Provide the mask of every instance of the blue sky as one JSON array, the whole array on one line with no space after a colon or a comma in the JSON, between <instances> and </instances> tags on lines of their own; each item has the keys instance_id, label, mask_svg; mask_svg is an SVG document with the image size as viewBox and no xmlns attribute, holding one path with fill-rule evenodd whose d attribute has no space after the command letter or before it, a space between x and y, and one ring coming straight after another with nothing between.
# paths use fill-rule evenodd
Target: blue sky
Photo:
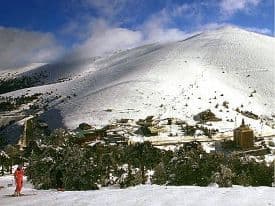
<instances>
[{"instance_id":1,"label":"blue sky","mask_svg":"<svg viewBox=\"0 0 275 206\"><path fill-rule=\"evenodd\" d=\"M112 50L129 48L157 41L162 42L181 39L194 32L217 28L221 26L232 25L267 35L273 36L274 26L274 0L29 0L25 1L21 0L2 0L0 8L0 62L4 62L2 66L16 65L29 59L29 61L51 61L67 53L82 54L82 56L88 52L88 56L95 56ZM18 54L24 52L24 56L20 55L19 60L9 62L9 56Z\"/></svg>"}]
</instances>

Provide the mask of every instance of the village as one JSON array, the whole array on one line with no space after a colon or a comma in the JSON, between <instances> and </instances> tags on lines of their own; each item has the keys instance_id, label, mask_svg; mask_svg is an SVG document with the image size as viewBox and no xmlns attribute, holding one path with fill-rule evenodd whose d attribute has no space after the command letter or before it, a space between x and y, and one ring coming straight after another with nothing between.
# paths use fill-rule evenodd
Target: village
<instances>
[{"instance_id":1,"label":"village","mask_svg":"<svg viewBox=\"0 0 275 206\"><path fill-rule=\"evenodd\" d=\"M273 155L275 152L275 145L273 141L275 137L275 135L260 136L256 136L254 131L245 122L242 118L242 123L232 131L224 132L220 132L214 129L209 129L202 124L190 125L183 121L176 118L156 119L152 116L148 116L147 118L136 121L132 119L121 119L114 122L101 128L97 128L85 123L80 124L78 128L70 132L77 137L77 143L81 145L92 145L100 142L111 145L125 145L134 144L137 142L143 142L147 141L156 147L163 149L173 149L177 147L195 142L200 144L206 152L222 152L226 154L234 152L243 155L247 154L257 156L267 155L269 154ZM30 142L33 137L30 137L29 133L31 133L33 124L32 123L33 119L29 118L25 122L22 135L18 142L17 146L20 150L24 150ZM38 128L47 129L47 123L38 120Z\"/></svg>"}]
</instances>

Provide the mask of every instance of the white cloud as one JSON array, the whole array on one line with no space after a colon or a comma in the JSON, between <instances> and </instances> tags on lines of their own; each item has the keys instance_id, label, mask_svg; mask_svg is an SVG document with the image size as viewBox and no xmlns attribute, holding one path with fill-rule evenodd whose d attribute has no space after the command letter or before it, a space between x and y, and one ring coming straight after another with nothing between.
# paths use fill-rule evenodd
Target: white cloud
<instances>
[{"instance_id":1,"label":"white cloud","mask_svg":"<svg viewBox=\"0 0 275 206\"><path fill-rule=\"evenodd\" d=\"M190 9L192 9L192 6L189 4L181 4L183 5L178 5L173 8L171 12L171 15L174 16L178 17L179 16L186 15L190 14Z\"/></svg>"},{"instance_id":2,"label":"white cloud","mask_svg":"<svg viewBox=\"0 0 275 206\"><path fill-rule=\"evenodd\" d=\"M100 19L93 23L90 29L90 35L83 43L76 45L74 50L71 55L77 58L85 58L95 56L99 56L112 51L117 50L130 48L138 46L142 40L142 34L140 31L136 31L124 28L116 27L110 25L104 20Z\"/></svg>"},{"instance_id":3,"label":"white cloud","mask_svg":"<svg viewBox=\"0 0 275 206\"><path fill-rule=\"evenodd\" d=\"M55 38L51 34L47 33L32 32L16 29L10 28L0 27L0 70L8 67L13 66L25 64L35 62L48 62L58 58L62 51L62 49L59 45L58 47Z\"/></svg>"},{"instance_id":4,"label":"white cloud","mask_svg":"<svg viewBox=\"0 0 275 206\"><path fill-rule=\"evenodd\" d=\"M186 37L186 33L183 31L177 28L170 27L166 26L171 22L171 17L166 10L162 10L162 11L152 16L140 27L141 32L142 31L144 38L144 42L148 43L157 42L161 42L174 41L182 39Z\"/></svg>"},{"instance_id":5,"label":"white cloud","mask_svg":"<svg viewBox=\"0 0 275 206\"><path fill-rule=\"evenodd\" d=\"M102 14L109 17L115 15L123 9L129 1L125 0L82 0L82 2L85 6L89 6L94 8L96 9Z\"/></svg>"},{"instance_id":6,"label":"white cloud","mask_svg":"<svg viewBox=\"0 0 275 206\"><path fill-rule=\"evenodd\" d=\"M241 11L245 11L249 10L249 9L257 6L262 0L222 0L219 5L223 14L226 16L230 16L234 14L236 12Z\"/></svg>"},{"instance_id":7,"label":"white cloud","mask_svg":"<svg viewBox=\"0 0 275 206\"><path fill-rule=\"evenodd\" d=\"M167 27L167 23L168 25L171 17L164 11L162 11L154 15L141 25L135 30L112 25L108 24L105 20L101 19L95 20L91 20L87 27L91 31L87 32L90 36L86 38L86 40L80 44L74 46L74 50L71 56L78 58L86 58L94 56L100 56L113 51L118 50L123 50L127 49L132 48L146 44L157 42L163 42L174 41L184 39L187 35L185 32L177 28L173 28Z\"/></svg>"}]
</instances>

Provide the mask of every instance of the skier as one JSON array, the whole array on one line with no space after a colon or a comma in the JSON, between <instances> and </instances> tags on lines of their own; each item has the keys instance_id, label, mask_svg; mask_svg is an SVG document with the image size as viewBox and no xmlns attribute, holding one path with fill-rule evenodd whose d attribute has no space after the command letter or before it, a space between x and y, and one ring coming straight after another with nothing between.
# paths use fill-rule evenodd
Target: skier
<instances>
[{"instance_id":1,"label":"skier","mask_svg":"<svg viewBox=\"0 0 275 206\"><path fill-rule=\"evenodd\" d=\"M23 186L23 181L24 171L21 165L20 164L14 173L14 177L16 185L16 187L15 191L14 196L19 196L21 195L21 191Z\"/></svg>"}]
</instances>

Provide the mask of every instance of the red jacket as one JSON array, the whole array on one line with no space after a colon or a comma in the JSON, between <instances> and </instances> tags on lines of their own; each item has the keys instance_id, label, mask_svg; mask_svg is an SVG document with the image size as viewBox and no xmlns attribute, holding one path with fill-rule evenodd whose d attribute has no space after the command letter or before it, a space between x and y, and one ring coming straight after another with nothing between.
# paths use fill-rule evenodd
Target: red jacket
<instances>
[{"instance_id":1,"label":"red jacket","mask_svg":"<svg viewBox=\"0 0 275 206\"><path fill-rule=\"evenodd\" d=\"M15 180L19 182L20 180L20 183L23 179L24 173L23 169L17 169L14 174L14 176Z\"/></svg>"}]
</instances>

